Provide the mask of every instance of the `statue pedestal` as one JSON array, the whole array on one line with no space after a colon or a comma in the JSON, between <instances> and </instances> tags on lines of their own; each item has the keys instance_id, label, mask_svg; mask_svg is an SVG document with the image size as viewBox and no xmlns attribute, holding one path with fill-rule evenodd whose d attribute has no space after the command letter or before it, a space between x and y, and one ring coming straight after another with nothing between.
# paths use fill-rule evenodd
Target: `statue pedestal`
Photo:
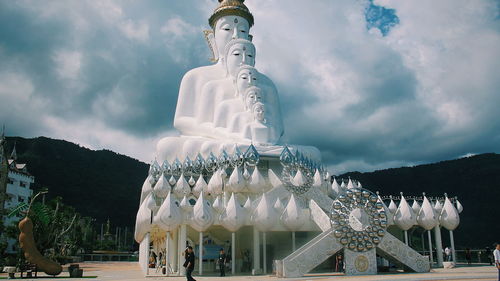
<instances>
[{"instance_id":1,"label":"statue pedestal","mask_svg":"<svg viewBox=\"0 0 500 281\"><path fill-rule=\"evenodd\" d=\"M363 252L355 252L348 249L344 249L345 265L345 275L370 275L377 274L376 252L374 249L369 251Z\"/></svg>"}]
</instances>

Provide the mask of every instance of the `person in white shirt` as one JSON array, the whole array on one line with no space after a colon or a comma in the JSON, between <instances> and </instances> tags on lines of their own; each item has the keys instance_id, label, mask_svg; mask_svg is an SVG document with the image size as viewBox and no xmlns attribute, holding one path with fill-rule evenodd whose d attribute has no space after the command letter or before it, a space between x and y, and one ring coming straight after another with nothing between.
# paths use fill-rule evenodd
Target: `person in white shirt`
<instances>
[{"instance_id":1,"label":"person in white shirt","mask_svg":"<svg viewBox=\"0 0 500 281\"><path fill-rule=\"evenodd\" d=\"M498 275L498 280L500 281L500 243L496 243L496 248L493 253L495 262L495 265L498 270L499 276Z\"/></svg>"},{"instance_id":2,"label":"person in white shirt","mask_svg":"<svg viewBox=\"0 0 500 281\"><path fill-rule=\"evenodd\" d=\"M450 248L448 247L445 248L446 261L452 261L452 253Z\"/></svg>"}]
</instances>

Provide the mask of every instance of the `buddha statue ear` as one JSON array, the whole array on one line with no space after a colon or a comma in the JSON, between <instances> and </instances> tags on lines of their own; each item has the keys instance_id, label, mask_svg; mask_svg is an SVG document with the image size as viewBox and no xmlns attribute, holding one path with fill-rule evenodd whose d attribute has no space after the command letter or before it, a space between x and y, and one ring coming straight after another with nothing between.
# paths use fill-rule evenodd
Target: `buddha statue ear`
<instances>
[{"instance_id":1,"label":"buddha statue ear","mask_svg":"<svg viewBox=\"0 0 500 281\"><path fill-rule=\"evenodd\" d=\"M204 36L210 49L212 54L212 58L208 59L212 62L216 62L219 60L219 56L215 40L214 31L212 30L204 30Z\"/></svg>"},{"instance_id":2,"label":"buddha statue ear","mask_svg":"<svg viewBox=\"0 0 500 281\"><path fill-rule=\"evenodd\" d=\"M249 34L248 37L248 39L251 43L253 40L253 35Z\"/></svg>"}]
</instances>

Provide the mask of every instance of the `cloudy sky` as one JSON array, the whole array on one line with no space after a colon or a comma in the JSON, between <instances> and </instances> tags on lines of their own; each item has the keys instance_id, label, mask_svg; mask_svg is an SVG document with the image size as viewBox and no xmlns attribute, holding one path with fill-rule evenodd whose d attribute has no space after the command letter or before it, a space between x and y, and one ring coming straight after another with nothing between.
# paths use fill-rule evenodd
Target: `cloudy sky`
<instances>
[{"instance_id":1,"label":"cloudy sky","mask_svg":"<svg viewBox=\"0 0 500 281\"><path fill-rule=\"evenodd\" d=\"M310 0L247 0L246 3L256 18L256 25L251 29L257 49L257 67L274 81L280 93L288 143L318 146L333 173L355 170L363 171L438 161L482 152L500 152L500 5L498 1L442 0L399 1L395 0ZM208 28L207 19L217 4L216 0L138 1L127 0L105 1L27 1L0 1L0 122L7 125L7 134L27 137L44 136L72 141L94 149L109 149L149 162L152 158L156 142L162 137L176 134L172 124L180 80L188 69L208 64L209 52L201 31Z\"/></svg>"}]
</instances>

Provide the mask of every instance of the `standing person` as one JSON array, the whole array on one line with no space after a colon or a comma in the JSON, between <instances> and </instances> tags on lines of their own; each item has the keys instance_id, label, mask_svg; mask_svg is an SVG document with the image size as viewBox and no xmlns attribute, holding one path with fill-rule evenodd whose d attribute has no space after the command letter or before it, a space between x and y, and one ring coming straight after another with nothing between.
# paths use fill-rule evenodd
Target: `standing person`
<instances>
[{"instance_id":1,"label":"standing person","mask_svg":"<svg viewBox=\"0 0 500 281\"><path fill-rule=\"evenodd\" d=\"M470 248L466 248L465 253L465 257L468 265L471 265L471 260L472 256Z\"/></svg>"},{"instance_id":2,"label":"standing person","mask_svg":"<svg viewBox=\"0 0 500 281\"><path fill-rule=\"evenodd\" d=\"M343 257L341 253L339 253L336 257L336 272L342 272L343 270Z\"/></svg>"},{"instance_id":3,"label":"standing person","mask_svg":"<svg viewBox=\"0 0 500 281\"><path fill-rule=\"evenodd\" d=\"M220 271L220 277L225 276L225 266L227 259L227 257L225 253L223 248L221 248L220 251L218 261L218 263Z\"/></svg>"},{"instance_id":4,"label":"standing person","mask_svg":"<svg viewBox=\"0 0 500 281\"><path fill-rule=\"evenodd\" d=\"M490 248L488 247L486 247L485 252L486 255L490 265L493 265L492 258L492 252Z\"/></svg>"},{"instance_id":5,"label":"standing person","mask_svg":"<svg viewBox=\"0 0 500 281\"><path fill-rule=\"evenodd\" d=\"M187 253L185 258L185 262L183 266L186 268L186 277L188 281L197 281L191 276L194 269L195 263L195 257L193 252L193 248L190 246L188 246L187 249Z\"/></svg>"},{"instance_id":6,"label":"standing person","mask_svg":"<svg viewBox=\"0 0 500 281\"><path fill-rule=\"evenodd\" d=\"M451 253L451 249L448 247L445 248L446 261L451 261L452 259Z\"/></svg>"},{"instance_id":7,"label":"standing person","mask_svg":"<svg viewBox=\"0 0 500 281\"><path fill-rule=\"evenodd\" d=\"M498 270L498 280L500 281L500 243L496 243L496 248L493 253L495 262L495 265Z\"/></svg>"}]
</instances>

